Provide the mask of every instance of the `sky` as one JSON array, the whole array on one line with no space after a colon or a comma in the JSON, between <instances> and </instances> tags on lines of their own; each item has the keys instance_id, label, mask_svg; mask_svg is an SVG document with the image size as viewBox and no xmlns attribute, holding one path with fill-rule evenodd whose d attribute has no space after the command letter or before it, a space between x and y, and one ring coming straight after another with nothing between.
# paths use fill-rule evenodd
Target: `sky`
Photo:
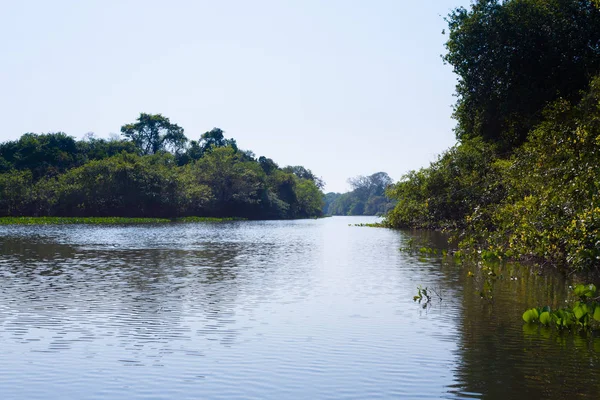
<instances>
[{"instance_id":1,"label":"sky","mask_svg":"<svg viewBox=\"0 0 600 400\"><path fill-rule=\"evenodd\" d=\"M455 142L452 114L456 77L439 56L444 53L444 18L454 7L470 5L468 0L432 0L407 2L398 0L245 0L132 1L92 0L14 1L0 0L0 115L4 125L0 131L0 142L17 139L25 132L45 133L62 131L78 139L90 131L100 138L119 132L122 125L135 121L141 112L162 114L185 129L186 137L196 140L213 126L223 129L227 138L235 138L239 147L273 159L280 165L303 165L324 179L327 191L348 191L347 178L383 171L398 181L407 171L424 167Z\"/></svg>"}]
</instances>

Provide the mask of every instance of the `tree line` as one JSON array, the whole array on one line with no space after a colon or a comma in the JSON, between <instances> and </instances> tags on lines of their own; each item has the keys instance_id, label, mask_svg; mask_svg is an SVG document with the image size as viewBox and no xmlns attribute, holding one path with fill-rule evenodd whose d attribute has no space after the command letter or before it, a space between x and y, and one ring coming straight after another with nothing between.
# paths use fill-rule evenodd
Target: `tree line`
<instances>
[{"instance_id":1,"label":"tree line","mask_svg":"<svg viewBox=\"0 0 600 400\"><path fill-rule=\"evenodd\" d=\"M222 129L215 128L201 135L199 140L188 140L183 129L162 115L142 113L135 122L121 127L122 138L102 139L89 135L85 140L76 140L62 132L44 134L26 133L17 140L0 143L0 216L63 216L172 217L187 216L238 217L256 219L276 219L316 217L321 215L324 201L322 180L302 166L279 167L272 159L239 149L235 140L225 138Z\"/></svg>"},{"instance_id":2,"label":"tree line","mask_svg":"<svg viewBox=\"0 0 600 400\"><path fill-rule=\"evenodd\" d=\"M325 195L325 203L323 209L324 214L329 215L384 215L393 208L395 202L387 197L385 193L386 188L391 185L393 181L386 172L378 172L369 176L360 176L347 180L353 189L345 193L340 193L330 192Z\"/></svg>"},{"instance_id":3,"label":"tree line","mask_svg":"<svg viewBox=\"0 0 600 400\"><path fill-rule=\"evenodd\" d=\"M444 60L453 67L458 77L454 114L458 144L444 153L428 167L407 174L387 191L387 195L399 202L387 217L387 224L395 228L412 227L459 230L464 250L477 250L488 257L543 260L572 269L600 268L600 79L600 11L597 0L476 0L467 8L457 8L447 18L449 31Z\"/></svg>"}]
</instances>

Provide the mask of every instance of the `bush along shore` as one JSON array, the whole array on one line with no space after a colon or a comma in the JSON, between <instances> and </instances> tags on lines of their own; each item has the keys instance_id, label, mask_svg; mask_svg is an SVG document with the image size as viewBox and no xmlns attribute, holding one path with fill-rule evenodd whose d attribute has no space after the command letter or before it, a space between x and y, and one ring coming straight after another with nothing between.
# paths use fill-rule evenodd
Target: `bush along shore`
<instances>
[{"instance_id":1,"label":"bush along shore","mask_svg":"<svg viewBox=\"0 0 600 400\"><path fill-rule=\"evenodd\" d=\"M121 129L123 137L109 140L96 138L92 135L78 141L64 133L24 134L19 140L0 143L0 217L62 217L58 220L4 219L4 223L46 223L42 221L69 221L63 218L99 217L88 223L117 222L145 222L144 218L167 219L189 217L188 222L205 218L285 219L321 217L324 204L323 182L308 169L301 166L279 167L272 159L239 149L234 139L226 139L222 130L215 128L201 135L198 141L188 140L181 128L162 115L141 114L135 123L124 125Z\"/></svg>"},{"instance_id":2,"label":"bush along shore","mask_svg":"<svg viewBox=\"0 0 600 400\"><path fill-rule=\"evenodd\" d=\"M387 196L397 201L395 208L387 214L386 225L395 228L447 229L455 232L462 253L484 256L488 259L533 260L558 266L568 271L600 269L600 53L600 9L597 1L477 0L468 8L455 9L447 18L449 29L444 60L453 67L458 77L454 114L458 144L444 153L428 167L410 172L387 190Z\"/></svg>"}]
</instances>

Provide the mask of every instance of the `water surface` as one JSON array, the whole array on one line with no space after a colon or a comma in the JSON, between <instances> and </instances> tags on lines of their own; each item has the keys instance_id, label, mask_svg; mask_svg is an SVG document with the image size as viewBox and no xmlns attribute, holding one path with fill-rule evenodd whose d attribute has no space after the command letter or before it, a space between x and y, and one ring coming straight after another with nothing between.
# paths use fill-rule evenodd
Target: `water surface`
<instances>
[{"instance_id":1,"label":"water surface","mask_svg":"<svg viewBox=\"0 0 600 400\"><path fill-rule=\"evenodd\" d=\"M443 247L443 237L348 225L374 221L366 217L336 217L319 220L172 224L133 226L0 226L0 391L3 399L200 399L316 399L463 398L510 399L600 397L600 339L524 327L519 317L526 307L563 302L569 283L554 275L541 276L517 266L506 267L496 286L493 302L479 298L479 281L466 275L468 271L439 256L412 255L398 250L414 240ZM443 298L424 308L412 301L418 285L436 288Z\"/></svg>"}]
</instances>

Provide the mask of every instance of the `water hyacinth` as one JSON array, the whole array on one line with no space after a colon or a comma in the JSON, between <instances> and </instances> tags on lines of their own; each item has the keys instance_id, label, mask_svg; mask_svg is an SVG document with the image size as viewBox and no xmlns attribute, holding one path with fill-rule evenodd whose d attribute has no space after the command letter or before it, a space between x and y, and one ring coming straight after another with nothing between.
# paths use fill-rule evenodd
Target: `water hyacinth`
<instances>
[{"instance_id":1,"label":"water hyacinth","mask_svg":"<svg viewBox=\"0 0 600 400\"><path fill-rule=\"evenodd\" d=\"M554 326L560 329L592 329L597 328L600 322L600 304L598 301L596 285L591 284L586 285L578 285L573 288L573 295L577 298L570 306L562 309L554 310L547 306L542 308L532 308L525 311L522 317L526 323L539 323L546 326Z\"/></svg>"},{"instance_id":2,"label":"water hyacinth","mask_svg":"<svg viewBox=\"0 0 600 400\"><path fill-rule=\"evenodd\" d=\"M188 223L197 222L221 222L239 220L239 218L225 218L203 217L189 217L168 219L166 218L138 218L116 217L0 217L0 225L52 225L75 224L89 224L94 225L117 224L152 224L161 223L184 222Z\"/></svg>"}]
</instances>

